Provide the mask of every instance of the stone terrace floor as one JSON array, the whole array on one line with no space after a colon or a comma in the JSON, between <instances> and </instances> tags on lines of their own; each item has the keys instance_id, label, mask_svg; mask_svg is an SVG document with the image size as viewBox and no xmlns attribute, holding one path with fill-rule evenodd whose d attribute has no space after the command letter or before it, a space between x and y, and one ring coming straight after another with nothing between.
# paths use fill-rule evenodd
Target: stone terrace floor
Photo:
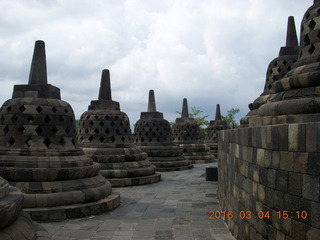
<instances>
[{"instance_id":1,"label":"stone terrace floor","mask_svg":"<svg viewBox=\"0 0 320 240\"><path fill-rule=\"evenodd\" d=\"M117 209L105 214L79 219L68 220L59 222L47 223L42 224L52 235L53 240L130 240L134 239L139 240L168 240L172 239L177 240L186 240L190 239L199 240L207 240L211 239L222 240L234 240L222 219L209 219L210 214L207 212L220 210L217 198L217 182L210 182L205 180L205 166L216 166L217 162L208 164L194 164L194 168L190 170L171 172L163 172L161 181L157 183L139 186L118 188L113 188L115 192L120 192L121 204Z\"/></svg>"}]
</instances>

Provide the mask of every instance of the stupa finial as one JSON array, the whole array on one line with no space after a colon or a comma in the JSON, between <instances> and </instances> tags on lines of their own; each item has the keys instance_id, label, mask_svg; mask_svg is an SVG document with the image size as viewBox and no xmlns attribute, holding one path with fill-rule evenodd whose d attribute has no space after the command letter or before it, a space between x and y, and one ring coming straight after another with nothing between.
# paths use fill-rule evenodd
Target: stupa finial
<instances>
[{"instance_id":1,"label":"stupa finial","mask_svg":"<svg viewBox=\"0 0 320 240\"><path fill-rule=\"evenodd\" d=\"M110 77L110 73L108 69L104 69L102 72L100 87L99 91L99 95L98 100L112 100L111 95L111 88Z\"/></svg>"},{"instance_id":2,"label":"stupa finial","mask_svg":"<svg viewBox=\"0 0 320 240\"><path fill-rule=\"evenodd\" d=\"M35 42L35 46L32 60L31 67L28 84L30 85L37 84L47 84L47 73L46 62L45 45L44 41L40 40L39 40Z\"/></svg>"},{"instance_id":3,"label":"stupa finial","mask_svg":"<svg viewBox=\"0 0 320 240\"><path fill-rule=\"evenodd\" d=\"M156 106L155 99L154 90L149 90L149 94L148 105L148 112L156 112Z\"/></svg>"},{"instance_id":4,"label":"stupa finial","mask_svg":"<svg viewBox=\"0 0 320 240\"><path fill-rule=\"evenodd\" d=\"M216 107L216 111L215 120L221 120L221 113L220 108L220 104L217 104Z\"/></svg>"},{"instance_id":5,"label":"stupa finial","mask_svg":"<svg viewBox=\"0 0 320 240\"><path fill-rule=\"evenodd\" d=\"M293 16L289 16L288 19L287 32L286 47L297 47L298 45L298 40L296 30L294 18Z\"/></svg>"},{"instance_id":6,"label":"stupa finial","mask_svg":"<svg viewBox=\"0 0 320 240\"><path fill-rule=\"evenodd\" d=\"M187 98L184 98L183 101L183 103L181 117L184 118L188 118L189 116L188 107Z\"/></svg>"}]
</instances>

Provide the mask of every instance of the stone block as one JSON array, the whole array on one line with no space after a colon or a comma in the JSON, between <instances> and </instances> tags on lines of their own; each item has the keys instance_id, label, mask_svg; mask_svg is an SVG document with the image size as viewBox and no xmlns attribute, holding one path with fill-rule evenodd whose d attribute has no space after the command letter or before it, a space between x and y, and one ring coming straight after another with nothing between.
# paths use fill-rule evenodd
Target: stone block
<instances>
[{"instance_id":1,"label":"stone block","mask_svg":"<svg viewBox=\"0 0 320 240\"><path fill-rule=\"evenodd\" d=\"M266 187L265 190L265 201L266 205L270 207L271 208L275 207L274 206L274 190L272 188Z\"/></svg>"},{"instance_id":2,"label":"stone block","mask_svg":"<svg viewBox=\"0 0 320 240\"><path fill-rule=\"evenodd\" d=\"M280 139L278 126L272 126L272 149L275 151L279 151L280 147Z\"/></svg>"},{"instance_id":3,"label":"stone block","mask_svg":"<svg viewBox=\"0 0 320 240\"><path fill-rule=\"evenodd\" d=\"M293 155L293 171L299 173L307 173L308 169L308 153L300 152L294 152Z\"/></svg>"},{"instance_id":4,"label":"stone block","mask_svg":"<svg viewBox=\"0 0 320 240\"><path fill-rule=\"evenodd\" d=\"M320 229L313 228L309 228L307 231L307 236L306 240L319 240L320 233Z\"/></svg>"},{"instance_id":5,"label":"stone block","mask_svg":"<svg viewBox=\"0 0 320 240\"><path fill-rule=\"evenodd\" d=\"M273 189L275 189L276 183L276 170L270 169L268 169L267 172L267 186Z\"/></svg>"},{"instance_id":6,"label":"stone block","mask_svg":"<svg viewBox=\"0 0 320 240\"><path fill-rule=\"evenodd\" d=\"M267 186L267 169L263 167L259 167L259 183L265 186Z\"/></svg>"},{"instance_id":7,"label":"stone block","mask_svg":"<svg viewBox=\"0 0 320 240\"><path fill-rule=\"evenodd\" d=\"M292 152L282 151L281 154L280 169L282 170L289 171L293 171L293 154Z\"/></svg>"},{"instance_id":8,"label":"stone block","mask_svg":"<svg viewBox=\"0 0 320 240\"><path fill-rule=\"evenodd\" d=\"M288 173L287 171L277 170L276 171L276 190L277 190L281 191L285 193L287 192L288 184Z\"/></svg>"},{"instance_id":9,"label":"stone block","mask_svg":"<svg viewBox=\"0 0 320 240\"><path fill-rule=\"evenodd\" d=\"M253 175L253 180L258 183L259 183L260 179L259 177L260 177L259 171L259 167L256 165L252 165Z\"/></svg>"},{"instance_id":10,"label":"stone block","mask_svg":"<svg viewBox=\"0 0 320 240\"><path fill-rule=\"evenodd\" d=\"M318 135L318 128L319 124L317 123L309 123L305 125L306 131L306 151L309 152L315 152L317 151Z\"/></svg>"},{"instance_id":11,"label":"stone block","mask_svg":"<svg viewBox=\"0 0 320 240\"><path fill-rule=\"evenodd\" d=\"M307 170L308 174L309 174L317 176L320 176L320 153L309 153L308 158L308 167L307 165L308 172Z\"/></svg>"},{"instance_id":12,"label":"stone block","mask_svg":"<svg viewBox=\"0 0 320 240\"><path fill-rule=\"evenodd\" d=\"M293 195L301 197L302 195L302 174L299 174L291 172L290 171L289 176L288 193Z\"/></svg>"},{"instance_id":13,"label":"stone block","mask_svg":"<svg viewBox=\"0 0 320 240\"><path fill-rule=\"evenodd\" d=\"M263 204L265 201L265 197L266 193L265 186L264 186L260 184L258 186L258 200L262 202Z\"/></svg>"},{"instance_id":14,"label":"stone block","mask_svg":"<svg viewBox=\"0 0 320 240\"><path fill-rule=\"evenodd\" d=\"M293 239L306 239L306 231L307 227L306 224L293 220L292 221L292 235Z\"/></svg>"},{"instance_id":15,"label":"stone block","mask_svg":"<svg viewBox=\"0 0 320 240\"><path fill-rule=\"evenodd\" d=\"M315 176L304 174L303 177L303 197L310 200L317 202L319 202L320 200L320 178L319 176Z\"/></svg>"},{"instance_id":16,"label":"stone block","mask_svg":"<svg viewBox=\"0 0 320 240\"><path fill-rule=\"evenodd\" d=\"M279 150L282 151L288 151L288 125L280 125L278 126L277 126L279 133Z\"/></svg>"},{"instance_id":17,"label":"stone block","mask_svg":"<svg viewBox=\"0 0 320 240\"><path fill-rule=\"evenodd\" d=\"M311 217L311 225L312 227L320 229L320 202L311 202L311 213L308 213L308 217Z\"/></svg>"},{"instance_id":18,"label":"stone block","mask_svg":"<svg viewBox=\"0 0 320 240\"><path fill-rule=\"evenodd\" d=\"M260 167L264 167L265 161L264 162L265 156L265 150L260 148L258 149L257 150L257 165L262 166Z\"/></svg>"},{"instance_id":19,"label":"stone block","mask_svg":"<svg viewBox=\"0 0 320 240\"><path fill-rule=\"evenodd\" d=\"M272 151L272 157L271 164L271 168L275 169L279 169L280 167L280 161L281 155L279 151Z\"/></svg>"}]
</instances>

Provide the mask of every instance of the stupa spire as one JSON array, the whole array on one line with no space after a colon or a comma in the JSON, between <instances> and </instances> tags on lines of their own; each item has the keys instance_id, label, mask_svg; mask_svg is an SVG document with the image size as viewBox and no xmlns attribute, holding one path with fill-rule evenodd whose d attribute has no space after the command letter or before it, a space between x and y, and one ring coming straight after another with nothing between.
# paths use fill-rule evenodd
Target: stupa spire
<instances>
[{"instance_id":1,"label":"stupa spire","mask_svg":"<svg viewBox=\"0 0 320 240\"><path fill-rule=\"evenodd\" d=\"M46 62L45 45L44 41L40 40L39 40L35 42L35 44L34 51L31 66L28 85L38 84L47 84L47 71Z\"/></svg>"},{"instance_id":2,"label":"stupa spire","mask_svg":"<svg viewBox=\"0 0 320 240\"><path fill-rule=\"evenodd\" d=\"M221 113L220 108L220 104L217 104L216 107L216 111L215 120L221 120Z\"/></svg>"},{"instance_id":3,"label":"stupa spire","mask_svg":"<svg viewBox=\"0 0 320 240\"><path fill-rule=\"evenodd\" d=\"M188 118L189 116L188 107L187 98L184 98L183 101L183 103L181 117L184 118Z\"/></svg>"},{"instance_id":4,"label":"stupa spire","mask_svg":"<svg viewBox=\"0 0 320 240\"><path fill-rule=\"evenodd\" d=\"M148 105L148 112L156 112L156 106L155 99L154 90L149 90L149 94Z\"/></svg>"},{"instance_id":5,"label":"stupa spire","mask_svg":"<svg viewBox=\"0 0 320 240\"><path fill-rule=\"evenodd\" d=\"M294 18L293 16L289 16L288 19L287 32L286 47L297 47L298 45L298 40L296 30Z\"/></svg>"},{"instance_id":6,"label":"stupa spire","mask_svg":"<svg viewBox=\"0 0 320 240\"><path fill-rule=\"evenodd\" d=\"M99 95L98 100L112 100L111 93L110 73L108 69L104 69L102 72L101 80L100 84Z\"/></svg>"}]
</instances>

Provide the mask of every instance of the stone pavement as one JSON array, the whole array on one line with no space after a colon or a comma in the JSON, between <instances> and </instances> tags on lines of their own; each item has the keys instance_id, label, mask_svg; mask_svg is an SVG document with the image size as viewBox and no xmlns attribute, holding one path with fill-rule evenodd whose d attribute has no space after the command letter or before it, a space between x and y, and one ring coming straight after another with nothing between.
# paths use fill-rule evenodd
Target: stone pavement
<instances>
[{"instance_id":1,"label":"stone pavement","mask_svg":"<svg viewBox=\"0 0 320 240\"><path fill-rule=\"evenodd\" d=\"M199 240L207 240L211 239L222 240L234 240L222 219L209 220L209 211L220 210L217 198L217 183L213 182L205 181L205 166L215 166L218 163L211 163L209 164L195 164L193 169L184 171L170 172L162 172L162 181L152 184L132 187L114 188L114 191L121 193L121 206L111 212L96 216L92 216L85 218L42 224L52 235L52 240L74 240L78 239L87 240L149 240L153 239L158 240L168 240L172 239L179 240L186 240L190 239Z\"/></svg>"}]
</instances>

